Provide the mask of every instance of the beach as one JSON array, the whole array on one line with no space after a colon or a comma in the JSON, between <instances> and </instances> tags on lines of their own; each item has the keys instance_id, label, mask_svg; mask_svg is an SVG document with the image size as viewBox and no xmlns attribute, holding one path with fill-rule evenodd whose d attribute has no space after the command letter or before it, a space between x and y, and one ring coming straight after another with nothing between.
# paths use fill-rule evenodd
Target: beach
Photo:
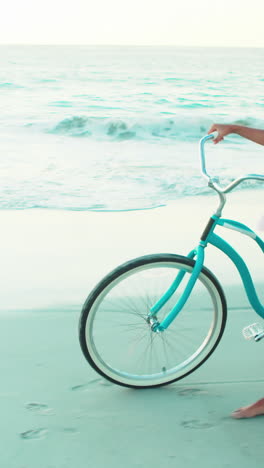
<instances>
[{"instance_id":1,"label":"beach","mask_svg":"<svg viewBox=\"0 0 264 468\"><path fill-rule=\"evenodd\" d=\"M231 262L209 246L205 264L220 280L226 293L228 308L227 326L222 340L216 351L203 366L183 380L162 388L137 391L116 386L97 375L84 359L78 341L78 323L81 307L87 295L99 279L119 264L131 258L151 253L166 252L185 254L195 247L207 220L217 206L217 196L204 196L181 199L166 206L152 210L117 212L89 212L38 209L1 211L1 293L0 297L1 395L1 466L11 468L41 468L126 466L130 468L140 466L169 467L183 464L187 467L257 466L262 463L262 435L263 417L240 421L231 419L229 415L237 407L248 404L264 395L263 357L262 344L244 340L241 333L243 327L256 321L261 321L251 309L239 280L239 276ZM246 223L255 230L263 211L262 192L250 190L232 194L223 215ZM234 245L248 261L261 298L263 294L261 255L251 239L225 229L224 237L231 242L236 238Z\"/></svg>"},{"instance_id":2,"label":"beach","mask_svg":"<svg viewBox=\"0 0 264 468\"><path fill-rule=\"evenodd\" d=\"M0 147L0 195L1 245L0 331L1 413L0 468L94 468L117 467L192 468L256 467L262 464L262 430L264 418L240 421L231 419L230 412L264 396L263 344L245 340L241 332L244 327L261 319L251 310L237 271L229 259L212 247L206 249L205 265L216 275L224 289L228 306L227 326L220 344L206 363L186 378L166 387L137 391L111 384L93 370L83 356L78 339L78 323L83 303L98 281L118 265L133 258L154 253L175 253L186 255L196 246L211 214L215 212L218 202L200 174L199 142L214 122L222 123L231 122L263 129L263 49L138 46L40 45L1 45L2 72L0 79L1 108ZM206 144L207 169L211 176L219 176L222 185L245 173L263 173L263 148L231 134L220 145ZM259 184L244 184L231 194L223 216L243 222L263 236L263 190ZM252 239L227 229L219 228L225 239L231 243L246 260L260 297L264 302L262 253Z\"/></svg>"}]
</instances>

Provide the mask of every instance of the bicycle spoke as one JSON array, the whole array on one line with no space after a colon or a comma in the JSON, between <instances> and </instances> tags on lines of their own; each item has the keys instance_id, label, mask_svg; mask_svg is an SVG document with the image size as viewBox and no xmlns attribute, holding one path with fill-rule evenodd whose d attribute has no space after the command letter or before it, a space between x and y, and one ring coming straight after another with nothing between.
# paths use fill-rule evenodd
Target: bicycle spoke
<instances>
[{"instance_id":1,"label":"bicycle spoke","mask_svg":"<svg viewBox=\"0 0 264 468\"><path fill-rule=\"evenodd\" d=\"M154 263L148 263L137 266L136 261L131 263L131 269L125 270L105 287L101 298L99 293L98 298L89 305L88 301L89 312L84 331L89 355L89 362L94 363L103 375L123 385L134 386L148 386L164 384L182 377L191 372L202 363L205 358L215 347L223 330L222 324L223 318L222 304L217 289L210 278L202 274L184 308L167 329L162 332L154 332L148 319L148 315L152 306L168 291L182 266L181 261L168 260L156 261L154 256ZM172 295L153 319L161 323L174 306L181 294L192 270L192 261L187 258L184 268L186 274L183 282L177 290L177 294Z\"/></svg>"}]
</instances>

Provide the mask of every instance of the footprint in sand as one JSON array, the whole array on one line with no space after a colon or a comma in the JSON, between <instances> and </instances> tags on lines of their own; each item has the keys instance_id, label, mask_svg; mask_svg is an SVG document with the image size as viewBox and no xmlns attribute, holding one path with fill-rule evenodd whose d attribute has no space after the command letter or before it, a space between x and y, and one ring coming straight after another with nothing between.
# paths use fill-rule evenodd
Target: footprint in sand
<instances>
[{"instance_id":1,"label":"footprint in sand","mask_svg":"<svg viewBox=\"0 0 264 468\"><path fill-rule=\"evenodd\" d=\"M177 393L181 396L192 396L204 394L208 394L208 391L199 389L200 388L184 388L186 389L179 390Z\"/></svg>"},{"instance_id":2,"label":"footprint in sand","mask_svg":"<svg viewBox=\"0 0 264 468\"><path fill-rule=\"evenodd\" d=\"M42 428L37 428L39 429L34 429L30 430L20 433L20 437L25 440L40 439L45 438L48 432L46 429Z\"/></svg>"},{"instance_id":3,"label":"footprint in sand","mask_svg":"<svg viewBox=\"0 0 264 468\"><path fill-rule=\"evenodd\" d=\"M184 428L193 429L207 429L215 426L216 425L208 422L204 422L199 420L193 419L194 420L190 420L182 421L181 424Z\"/></svg>"},{"instance_id":4,"label":"footprint in sand","mask_svg":"<svg viewBox=\"0 0 264 468\"><path fill-rule=\"evenodd\" d=\"M64 432L70 434L75 434L79 433L78 429L71 427L65 427L61 430Z\"/></svg>"},{"instance_id":5,"label":"footprint in sand","mask_svg":"<svg viewBox=\"0 0 264 468\"><path fill-rule=\"evenodd\" d=\"M34 402L30 402L25 405L25 406L27 410L39 413L39 414L48 415L53 414L53 412L54 412L52 408L48 407L48 405L42 403Z\"/></svg>"},{"instance_id":6,"label":"footprint in sand","mask_svg":"<svg viewBox=\"0 0 264 468\"><path fill-rule=\"evenodd\" d=\"M98 385L98 384L104 386L109 386L113 385L111 382L105 379L100 379L94 379L84 384L77 385L72 387L71 388L72 391L85 391L89 390L91 386Z\"/></svg>"}]
</instances>

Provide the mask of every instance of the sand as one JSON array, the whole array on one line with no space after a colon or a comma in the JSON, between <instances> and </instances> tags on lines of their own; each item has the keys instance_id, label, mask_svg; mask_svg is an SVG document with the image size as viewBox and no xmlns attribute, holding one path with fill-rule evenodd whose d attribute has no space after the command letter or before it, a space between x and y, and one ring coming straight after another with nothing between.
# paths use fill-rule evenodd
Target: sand
<instances>
[{"instance_id":1,"label":"sand","mask_svg":"<svg viewBox=\"0 0 264 468\"><path fill-rule=\"evenodd\" d=\"M0 298L1 400L1 468L119 467L169 467L176 466L227 467L231 466L254 467L264 463L262 450L264 417L240 421L229 418L231 411L264 395L263 344L245 341L241 334L242 327L250 323L261 320L250 308L239 282L239 277L231 262L209 248L206 263L220 279L226 292L229 309L229 316L224 337L212 357L198 370L185 379L163 388L138 391L119 387L104 380L91 369L82 356L78 341L77 330L80 308L91 288L103 275L120 263L132 257L161 251L185 254L196 245L203 227L216 205L216 197L198 197L176 202L167 207L142 212L100 213L35 210L1 212L1 291ZM225 215L247 223L255 230L263 210L263 191L232 193ZM248 260L261 297L263 293L261 254L249 238L234 243ZM237 234L225 230L225 238L231 241Z\"/></svg>"}]
</instances>

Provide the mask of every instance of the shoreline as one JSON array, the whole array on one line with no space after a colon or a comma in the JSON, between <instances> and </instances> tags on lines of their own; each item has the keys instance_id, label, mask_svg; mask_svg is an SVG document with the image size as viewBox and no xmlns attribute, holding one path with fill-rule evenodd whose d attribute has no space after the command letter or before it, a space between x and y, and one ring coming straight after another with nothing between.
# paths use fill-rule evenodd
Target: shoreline
<instances>
[{"instance_id":1,"label":"shoreline","mask_svg":"<svg viewBox=\"0 0 264 468\"><path fill-rule=\"evenodd\" d=\"M229 416L232 411L263 396L264 377L261 372L263 360L259 345L242 339L241 328L256 320L256 316L246 303L238 280L229 264L208 252L208 263L227 289L229 310L226 329L219 345L211 357L198 369L184 379L167 386L153 389L135 390L114 385L102 378L91 368L82 355L78 339L78 323L81 305L93 284L113 267L129 258L151 252L176 249L183 254L194 242L216 201L196 198L196 204L182 203L153 211L128 213L86 213L31 211L0 213L1 222L2 258L0 304L0 369L1 377L0 400L2 445L1 460L3 467L52 468L87 468L87 459L89 466L98 468L126 466L131 467L173 468L179 460L188 468L212 468L222 468L230 465L248 468L249 464L261 465L263 456L262 417L244 421L233 420ZM258 216L258 203L248 198L247 204L234 202L238 214L249 215L253 222ZM251 259L259 274L260 285L263 285L259 253L254 253ZM191 217L196 221L190 224Z\"/></svg>"},{"instance_id":2,"label":"shoreline","mask_svg":"<svg viewBox=\"0 0 264 468\"><path fill-rule=\"evenodd\" d=\"M143 255L162 252L185 255L198 244L200 236L210 216L217 207L217 197L202 197L187 198L153 210L121 212L86 212L37 209L13 211L0 211L2 247L1 251L2 267L0 275L2 286L0 293L0 310L64 305L73 306L83 303L89 291L102 277L121 263ZM259 192L243 192L230 195L230 203L224 211L224 217L234 218L250 225L255 230L263 212L263 203ZM263 276L258 247L247 237L226 229L220 228L224 238L236 247L246 261L255 281L260 284ZM205 264L219 279L226 286L239 284L240 279L229 259L215 249L209 246L206 252Z\"/></svg>"}]
</instances>

